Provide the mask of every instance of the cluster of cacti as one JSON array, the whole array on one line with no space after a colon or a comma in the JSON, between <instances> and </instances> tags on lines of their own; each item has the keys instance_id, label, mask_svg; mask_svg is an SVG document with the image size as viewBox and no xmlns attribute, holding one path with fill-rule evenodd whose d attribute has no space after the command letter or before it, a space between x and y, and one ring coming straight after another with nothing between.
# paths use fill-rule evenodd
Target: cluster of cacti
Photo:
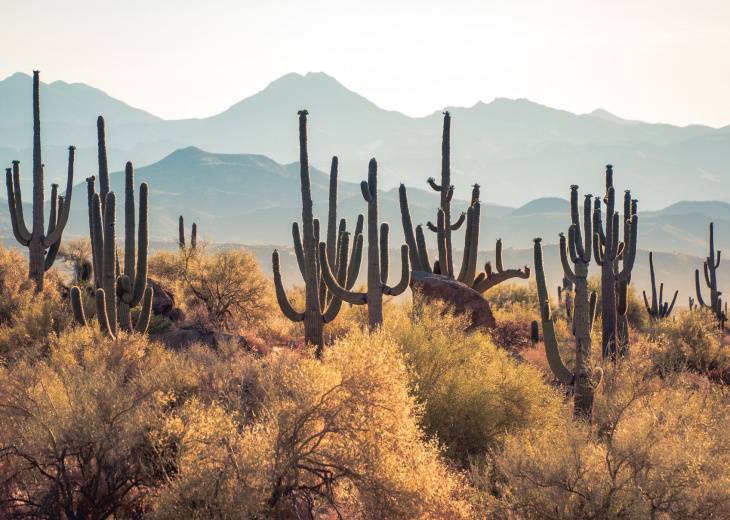
<instances>
[{"instance_id":1,"label":"cluster of cacti","mask_svg":"<svg viewBox=\"0 0 730 520\"><path fill-rule=\"evenodd\" d=\"M601 278L602 354L603 358L617 359L618 355L628 352L628 320L626 315L628 304L628 286L635 258L638 221L636 210L637 201L631 199L629 190L625 190L624 201L623 242L619 240L620 218L619 213L615 211L615 190L613 186L613 171L611 165L606 165L606 193L604 200L606 211L606 224L604 232L601 216L600 198L596 197L594 202L593 225L594 229L593 246L596 264L601 267Z\"/></svg>"},{"instance_id":2,"label":"cluster of cacti","mask_svg":"<svg viewBox=\"0 0 730 520\"><path fill-rule=\"evenodd\" d=\"M668 302L663 302L663 283L661 283L658 295L657 294L653 261L653 252L649 252L650 275L652 291L652 303L650 306L645 291L643 291L643 297L647 312L652 319L663 319L668 317L671 313L678 294L678 289L674 294L671 304ZM692 302L690 296L690 310L692 307Z\"/></svg>"},{"instance_id":3,"label":"cluster of cacti","mask_svg":"<svg viewBox=\"0 0 730 520\"><path fill-rule=\"evenodd\" d=\"M29 279L34 280L36 293L42 291L44 284L44 273L53 265L61 243L61 238L69 216L73 184L75 146L69 146L68 172L66 193L65 197L58 197L58 184L52 184L50 215L47 232L44 232L44 167L42 163L40 129L40 90L39 71L34 71L33 80L33 107L34 123L33 160L33 216L32 231L28 230L23 213L23 205L20 186L19 160L13 161L13 168L6 168L6 180L9 208L13 233L17 241L29 250Z\"/></svg>"},{"instance_id":4,"label":"cluster of cacti","mask_svg":"<svg viewBox=\"0 0 730 520\"><path fill-rule=\"evenodd\" d=\"M557 287L558 299L559 305L563 307L566 313L566 317L569 319L571 318L572 306L572 301L571 296L573 285L567 278L568 277L563 277L563 285Z\"/></svg>"},{"instance_id":5,"label":"cluster of cacti","mask_svg":"<svg viewBox=\"0 0 730 520\"><path fill-rule=\"evenodd\" d=\"M387 284L389 265L389 227L388 223L382 223L378 234L377 162L374 158L370 160L368 174L368 180L361 183L361 190L363 197L368 204L368 286L366 294L350 291L335 279L329 266L327 244L320 242L319 246L320 260L323 276L329 290L333 292L336 298L355 305L368 305L369 323L369 328L372 332L383 324L383 294L395 296L402 294L408 287L410 280L409 257L409 248L407 244L403 244L401 248L401 258L402 264L401 279L397 285L391 288Z\"/></svg>"},{"instance_id":6,"label":"cluster of cacti","mask_svg":"<svg viewBox=\"0 0 730 520\"><path fill-rule=\"evenodd\" d=\"M109 181L104 130L104 119L100 116L97 122L99 137L99 175L100 193L95 192L95 176L87 178L87 189L89 197L89 216L92 250L92 261L95 273L97 318L101 329L115 339L119 331L132 332L131 309L143 301L142 310L134 331L142 333L146 331L151 312L152 288L147 286L147 264L149 241L148 218L148 188L146 183L141 183L139 199L139 222L137 244L135 240L134 171L131 161L125 165L125 234L124 275L121 274L116 247L116 195L109 190ZM75 319L81 324L86 325L79 288L73 287L71 295Z\"/></svg>"},{"instance_id":7,"label":"cluster of cacti","mask_svg":"<svg viewBox=\"0 0 730 520\"><path fill-rule=\"evenodd\" d=\"M716 271L720 264L721 254L719 250L715 253L714 246L714 229L712 221L709 225L709 255L706 259L703 265L705 282L710 291L710 296L709 305L705 303L701 293L699 269L695 271L695 280L697 300L698 304L702 307L709 307L722 327L727 319L727 314L723 309L721 296L722 292L718 291ZM692 306L692 302L690 302L690 309Z\"/></svg>"},{"instance_id":8,"label":"cluster of cacti","mask_svg":"<svg viewBox=\"0 0 730 520\"><path fill-rule=\"evenodd\" d=\"M184 219L183 215L180 215L179 220L179 233L178 242L180 249L185 249L186 246L185 237ZM190 250L195 252L197 245L197 224L194 222L191 229L190 244Z\"/></svg>"},{"instance_id":9,"label":"cluster of cacti","mask_svg":"<svg viewBox=\"0 0 730 520\"><path fill-rule=\"evenodd\" d=\"M574 273L568 263L565 236L561 233L560 241L562 258L566 276L575 283L575 310L572 322L572 329L576 345L576 357L573 371L569 370L560 357L550 305L550 300L545 275L541 242L540 238L534 239L534 261L544 341L547 359L552 371L560 382L574 387L574 415L591 423L595 388L599 382L589 370L589 363L592 349L591 336L597 300L596 292L591 292L589 297L587 284L588 264L590 260L590 248L581 245L582 240L579 224L574 223L569 230L570 256L575 268ZM590 236L590 218L586 224L586 233ZM536 335L533 330L533 340L536 341ZM590 205L588 195L585 202Z\"/></svg>"},{"instance_id":10,"label":"cluster of cacti","mask_svg":"<svg viewBox=\"0 0 730 520\"><path fill-rule=\"evenodd\" d=\"M444 112L444 118L442 144L442 161L441 184L437 184L434 178L428 178L428 184L441 195L441 205L437 214L437 226L428 221L427 227L437 235L438 258L435 262L432 270L425 241L423 226L419 225L414 230L409 207L406 187L401 183L399 190L399 198L402 221L406 243L409 247L409 256L412 270L437 274L454 278L481 293L494 286L510 278L529 278L531 272L527 266L523 269L504 269L502 259L502 241L498 238L496 245L495 273L490 262L486 262L484 272L476 276L481 214L481 205L479 200L480 186L475 184L472 191L471 202L467 212L462 214L456 222L451 223L451 203L454 193L454 187L450 182L450 137L451 117L449 112ZM451 232L460 228L466 221L465 244L461 268L457 278L453 266L453 253Z\"/></svg>"},{"instance_id":11,"label":"cluster of cacti","mask_svg":"<svg viewBox=\"0 0 730 520\"><path fill-rule=\"evenodd\" d=\"M342 218L337 229L337 190L338 162L337 157L333 157L330 178L328 227L327 234L327 247L330 254L328 265L321 264L317 252L317 246L320 236L319 220L313 217L313 205L311 191L307 145L307 110L300 110L299 117L300 164L303 239L297 222L293 222L292 231L298 264L305 283L305 310L301 312L294 310L286 295L281 278L279 252L274 250L272 257L275 287L278 303L285 316L295 322L304 322L306 344L315 346L317 356L321 355L324 346L323 325L335 319L341 308L342 300L334 297L329 293L322 274L326 267L336 270L339 283L348 289L352 288L359 273L363 244L362 230L363 224L363 216L359 215L355 232L353 248L348 267L349 233L346 232L346 221Z\"/></svg>"}]
</instances>

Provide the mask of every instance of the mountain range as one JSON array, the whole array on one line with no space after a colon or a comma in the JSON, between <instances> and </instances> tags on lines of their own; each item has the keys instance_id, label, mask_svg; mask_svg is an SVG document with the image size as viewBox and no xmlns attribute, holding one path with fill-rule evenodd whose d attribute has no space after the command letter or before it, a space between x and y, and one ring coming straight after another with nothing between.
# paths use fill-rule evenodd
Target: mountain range
<instances>
[{"instance_id":1,"label":"mountain range","mask_svg":"<svg viewBox=\"0 0 730 520\"><path fill-rule=\"evenodd\" d=\"M260 154L284 165L298 160L296 111L305 107L309 112L309 147L311 164L327 172L332 155L339 156L342 180L357 181L364 177L369 159L376 156L380 165L380 184L389 189L400 184L425 187L426 178L439 175L442 124L440 111L419 119L382 109L324 73L286 74L258 93L243 100L218 115L202 119L164 120L119 101L90 86L59 81L41 85L44 160L48 178L63 183L67 145L77 145L77 171L80 179L96 171L96 115L105 115L111 169L121 169L127 159L139 166L151 165L175 151L192 146L217 154ZM580 184L582 192L602 193L604 164L613 163L616 174L615 183L619 189L629 188L645 209L658 210L680 201L713 199L730 202L730 126L718 129L697 125L682 127L625 120L600 109L581 116L524 100L497 99L467 108L444 107L452 113L452 182L461 189L478 181L482 186L482 199L517 208L538 197L567 197L569 184ZM0 164L16 159L30 168L32 133L31 77L20 72L0 82Z\"/></svg>"}]
</instances>

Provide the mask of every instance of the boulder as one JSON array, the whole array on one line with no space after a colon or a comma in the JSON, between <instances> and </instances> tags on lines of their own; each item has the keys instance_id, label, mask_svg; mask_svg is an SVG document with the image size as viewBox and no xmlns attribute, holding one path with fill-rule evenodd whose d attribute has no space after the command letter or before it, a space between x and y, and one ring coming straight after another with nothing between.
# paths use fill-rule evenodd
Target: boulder
<instances>
[{"instance_id":1,"label":"boulder","mask_svg":"<svg viewBox=\"0 0 730 520\"><path fill-rule=\"evenodd\" d=\"M464 284L448 277L417 271L411 271L410 287L412 291L428 299L439 299L450 305L458 315L468 313L472 316L469 330L481 329L486 330L492 330L496 328L496 323L487 300L481 294Z\"/></svg>"},{"instance_id":2,"label":"boulder","mask_svg":"<svg viewBox=\"0 0 730 520\"><path fill-rule=\"evenodd\" d=\"M172 311L175 306L174 294L169 290L163 287L161 283L149 277L147 280L148 285L152 287L153 291L152 307L152 311L154 315L164 316Z\"/></svg>"}]
</instances>

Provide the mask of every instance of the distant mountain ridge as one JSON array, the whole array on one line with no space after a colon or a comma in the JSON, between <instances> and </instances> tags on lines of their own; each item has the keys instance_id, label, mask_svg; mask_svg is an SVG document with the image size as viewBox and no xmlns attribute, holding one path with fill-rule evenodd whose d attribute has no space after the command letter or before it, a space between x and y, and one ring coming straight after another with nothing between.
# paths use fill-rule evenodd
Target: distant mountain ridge
<instances>
[{"instance_id":1,"label":"distant mountain ridge","mask_svg":"<svg viewBox=\"0 0 730 520\"><path fill-rule=\"evenodd\" d=\"M284 165L298 159L296 110L308 108L310 163L326 171L332 155L339 155L343 180L360 180L371 156L379 159L382 187L391 188L402 182L409 186L425 186L425 180L440 171L441 111L422 118L411 118L397 112L383 110L324 73L289 74L219 114L208 118L166 121L114 99L91 86L58 82L42 86L41 94L44 155L49 180L63 181L67 145L77 145L77 170L83 177L96 170L96 115L105 115L111 169L121 169L127 159L141 167L158 161L178 149L193 146L216 153L265 155ZM446 107L452 114L452 179L458 189L466 191L469 184L481 183L483 200L515 207L540 197L565 197L570 184L581 184L581 192L601 192L604 164L614 164L618 189L630 188L646 209L658 209L681 200L711 198L730 202L730 126L720 129L697 125L682 127L625 120L600 110L582 116L540 105L524 99L512 100L499 98L489 103L480 102L470 108ZM0 162L7 164L16 157L29 166L32 132L30 76L17 74L0 82Z\"/></svg>"}]
</instances>

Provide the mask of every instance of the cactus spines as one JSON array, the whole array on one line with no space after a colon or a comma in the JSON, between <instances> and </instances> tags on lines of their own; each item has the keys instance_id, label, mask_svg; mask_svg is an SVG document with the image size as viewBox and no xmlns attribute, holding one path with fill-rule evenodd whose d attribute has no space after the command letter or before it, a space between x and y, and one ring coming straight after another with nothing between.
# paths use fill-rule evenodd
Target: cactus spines
<instances>
[{"instance_id":1,"label":"cactus spines","mask_svg":"<svg viewBox=\"0 0 730 520\"><path fill-rule=\"evenodd\" d=\"M604 198L606 217L605 231L601 218L600 199L595 199L593 215L594 228L593 245L597 264L601 267L602 305L602 358L616 360L620 354L625 354L628 350L628 324L626 316L626 305L618 300L626 298L627 288L621 285L628 285L635 258L638 222L638 217L635 212L636 206L632 201L629 190L626 190L624 197L624 239L622 243L619 238L619 214L615 210L615 190L613 186L613 171L611 165L606 165L606 194ZM618 334L620 326L622 333Z\"/></svg>"},{"instance_id":2,"label":"cactus spines","mask_svg":"<svg viewBox=\"0 0 730 520\"><path fill-rule=\"evenodd\" d=\"M706 259L703 265L705 283L710 290L710 299L709 304L706 304L701 292L699 270L695 270L695 279L697 302L700 307L709 307L718 321L722 324L726 319L721 306L719 297L723 293L718 290L716 271L720 264L721 258L721 251L715 252L714 243L714 226L712 222L709 225L709 255Z\"/></svg>"},{"instance_id":3,"label":"cactus spines","mask_svg":"<svg viewBox=\"0 0 730 520\"><path fill-rule=\"evenodd\" d=\"M652 303L650 306L645 291L643 293L644 302L649 316L653 319L663 319L668 317L671 313L677 298L678 290L675 293L671 303L667 302L663 302L663 283L660 284L659 294L657 298L657 293L654 268L653 263L653 252L649 251L650 276L652 289ZM690 310L692 306L691 296L690 299Z\"/></svg>"},{"instance_id":4,"label":"cactus spines","mask_svg":"<svg viewBox=\"0 0 730 520\"><path fill-rule=\"evenodd\" d=\"M73 183L75 147L69 146L68 172L66 194L61 204L58 195L58 185L53 186L51 202L51 215L48 230L44 231L44 165L42 161L40 127L40 87L39 72L34 70L33 83L33 114L34 126L33 153L33 200L32 231L28 230L23 213L19 174L19 161L13 161L13 169L6 169L6 180L9 208L13 233L17 241L29 250L29 278L35 282L35 292L42 292L44 285L44 273L53 265L69 215Z\"/></svg>"},{"instance_id":5,"label":"cactus spines","mask_svg":"<svg viewBox=\"0 0 730 520\"><path fill-rule=\"evenodd\" d=\"M279 251L272 252L272 261L274 268L274 280L278 303L284 315L293 322L304 322L305 343L315 346L317 358L321 356L324 347L323 324L335 319L341 308L342 300L329 295L323 274L328 270L336 269L338 278L347 290L353 286L359 272L363 247L362 228L363 216L359 215L355 235L352 254L348 265L349 234L345 230L343 222L337 229L336 207L337 203L337 176L338 162L337 157L333 158L331 166L327 234L327 245L334 254L330 264L320 263L317 247L320 235L319 219L314 219L307 145L307 119L308 111L302 109L298 112L299 120L300 172L302 203L302 230L297 221L292 224L292 233L296 258L305 284L305 308L303 312L296 311L288 301L281 279Z\"/></svg>"},{"instance_id":6,"label":"cactus spines","mask_svg":"<svg viewBox=\"0 0 730 520\"><path fill-rule=\"evenodd\" d=\"M401 278L398 284L391 288L387 284L388 244L388 225L384 222L380 227L380 234L378 229L377 161L371 158L368 171L368 180L361 183L361 189L363 197L368 204L368 285L366 294L350 291L333 278L327 257L327 245L323 242L319 243L320 264L323 268L323 277L329 289L334 293L336 297L346 302L357 305L368 305L369 328L372 332L383 324L383 294L396 296L403 293L407 288L410 280L409 257L409 248L407 244L403 244L401 248L401 263L402 267Z\"/></svg>"}]
</instances>

